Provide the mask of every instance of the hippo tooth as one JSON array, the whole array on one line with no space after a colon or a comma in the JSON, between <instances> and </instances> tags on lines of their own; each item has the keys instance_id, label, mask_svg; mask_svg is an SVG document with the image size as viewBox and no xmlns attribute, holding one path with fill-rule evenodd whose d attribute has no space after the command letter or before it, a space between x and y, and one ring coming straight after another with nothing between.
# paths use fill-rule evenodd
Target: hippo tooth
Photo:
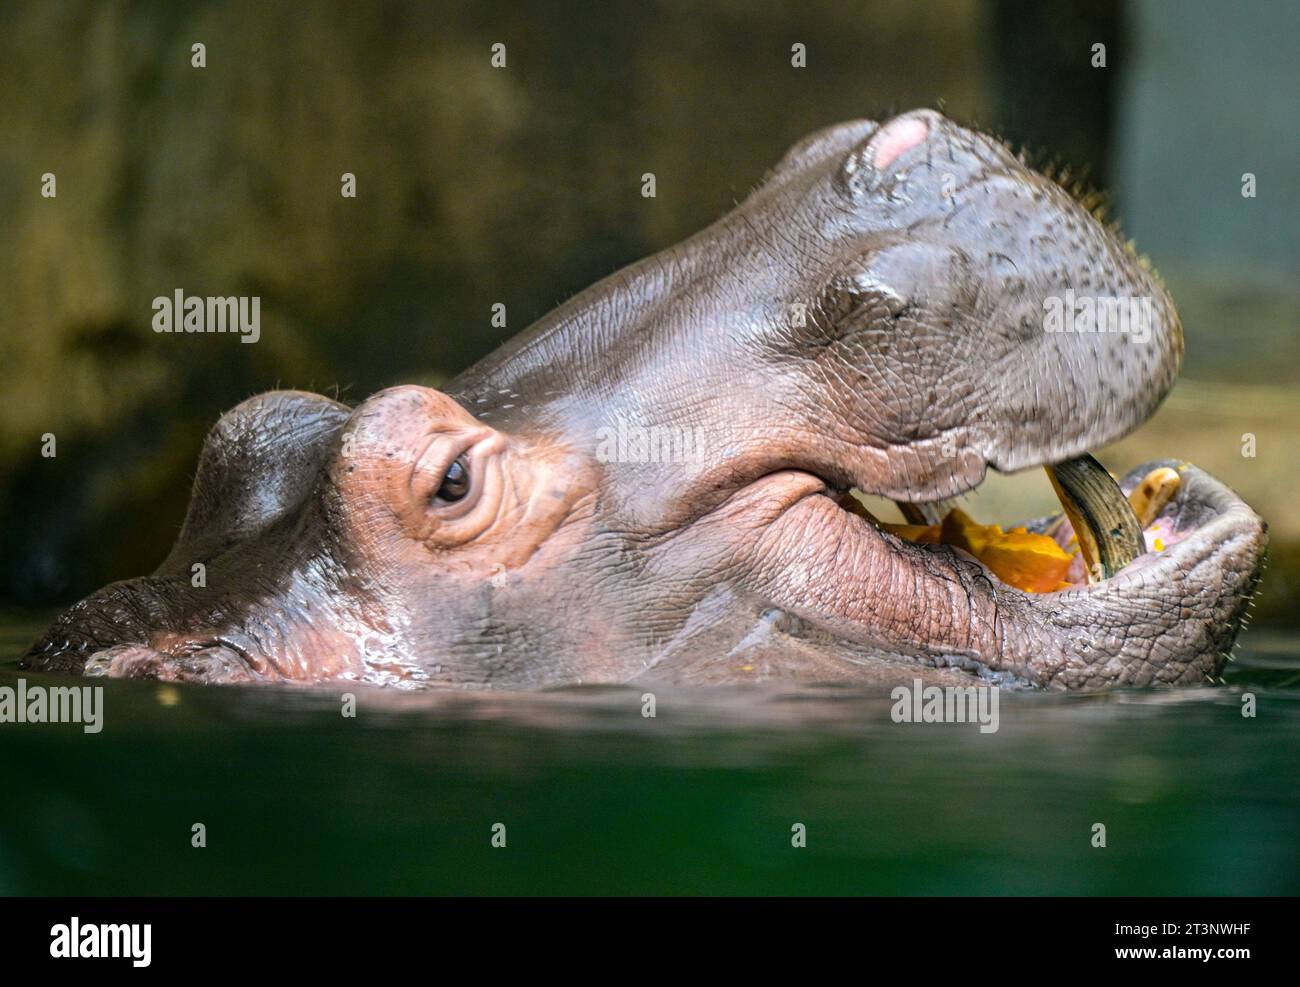
<instances>
[{"instance_id":1,"label":"hippo tooth","mask_svg":"<svg viewBox=\"0 0 1300 987\"><path fill-rule=\"evenodd\" d=\"M1137 517L1140 526L1144 529L1150 526L1177 492L1181 484L1181 478L1176 470L1166 467L1160 467L1147 474L1132 490L1129 495L1129 501Z\"/></svg>"},{"instance_id":2,"label":"hippo tooth","mask_svg":"<svg viewBox=\"0 0 1300 987\"><path fill-rule=\"evenodd\" d=\"M1132 506L1114 479L1093 456L1085 455L1045 468L1064 510L1074 529L1086 566L1089 582L1110 578L1146 551L1142 526Z\"/></svg>"},{"instance_id":3,"label":"hippo tooth","mask_svg":"<svg viewBox=\"0 0 1300 987\"><path fill-rule=\"evenodd\" d=\"M910 524L930 526L941 524L944 519L956 505L956 500L940 499L941 500L911 502L895 500L906 522Z\"/></svg>"}]
</instances>

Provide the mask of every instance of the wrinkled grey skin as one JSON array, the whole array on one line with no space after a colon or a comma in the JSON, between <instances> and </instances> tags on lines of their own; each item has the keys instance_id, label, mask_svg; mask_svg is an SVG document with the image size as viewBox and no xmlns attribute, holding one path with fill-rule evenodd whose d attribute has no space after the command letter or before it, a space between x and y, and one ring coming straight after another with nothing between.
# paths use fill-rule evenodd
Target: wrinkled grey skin
<instances>
[{"instance_id":1,"label":"wrinkled grey skin","mask_svg":"<svg viewBox=\"0 0 1300 987\"><path fill-rule=\"evenodd\" d=\"M1167 294L1132 253L1064 192L993 141L925 110L879 125L864 120L827 129L796 145L745 203L697 236L597 283L458 378L445 395L425 388L390 388L352 409L315 395L280 391L252 399L221 418L203 452L189 515L174 550L153 576L109 586L64 614L24 659L28 668L204 681L321 680L516 688L580 682L757 680L968 681L975 674L1055 688L1207 681L1220 671L1258 577L1266 529L1229 489L1185 463L1181 491L1163 512L1181 540L1100 584L1034 597L1002 584L979 563L948 548L904 543L838 506L848 487L908 502L954 496L975 487L989 467L1009 471L1060 461L1116 440L1149 418L1170 387L1182 353L1181 327ZM1149 336L1044 332L1044 300L1072 288L1080 295L1149 297L1156 316ZM697 454L651 463L610 446L620 424L698 438ZM439 499L446 466L459 452L465 456L475 492L458 505ZM206 587L192 586L193 564L206 566Z\"/></svg>"}]
</instances>

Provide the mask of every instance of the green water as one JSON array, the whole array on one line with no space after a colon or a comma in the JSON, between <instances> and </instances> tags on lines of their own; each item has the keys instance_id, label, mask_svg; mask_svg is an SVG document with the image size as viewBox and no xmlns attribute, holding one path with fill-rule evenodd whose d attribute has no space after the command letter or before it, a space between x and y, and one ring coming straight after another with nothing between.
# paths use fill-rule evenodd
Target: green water
<instances>
[{"instance_id":1,"label":"green water","mask_svg":"<svg viewBox=\"0 0 1300 987\"><path fill-rule=\"evenodd\" d=\"M9 894L226 893L910 893L1293 894L1300 891L1300 791L1296 771L1300 732L1300 641L1257 633L1246 640L1222 687L1066 696L1002 691L998 732L982 735L974 725L895 725L887 695L850 690L657 690L656 717L642 717L641 689L582 689L530 695L409 695L360 691L355 719L340 714L340 691L175 686L106 681L103 732L87 736L78 725L0 724L0 891ZM36 626L0 621L0 654L12 655L35 634ZM1242 717L1242 693L1256 695L1257 716ZM193 824L206 826L206 848L191 847ZM1091 846L1093 824L1106 825L1106 848ZM806 826L806 848L790 845L795 823ZM19 678L11 661L0 667L0 686ZM506 847L491 846L495 823L505 824Z\"/></svg>"}]
</instances>

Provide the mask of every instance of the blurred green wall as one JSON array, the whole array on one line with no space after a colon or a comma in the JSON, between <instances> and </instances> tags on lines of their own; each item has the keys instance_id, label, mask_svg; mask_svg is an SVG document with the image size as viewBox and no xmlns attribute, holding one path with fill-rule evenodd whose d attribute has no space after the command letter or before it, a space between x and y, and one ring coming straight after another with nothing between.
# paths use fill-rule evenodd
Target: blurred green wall
<instances>
[{"instance_id":1,"label":"blurred green wall","mask_svg":"<svg viewBox=\"0 0 1300 987\"><path fill-rule=\"evenodd\" d=\"M218 413L254 392L277 386L312 388L355 401L388 384L450 376L590 282L713 221L746 194L791 143L822 125L926 105L989 128L1111 181L1116 92L1141 52L1127 41L1133 20L1118 3L835 3L361 3L8 3L0 11L0 601L45 604L151 568L164 554L182 519L199 444ZM263 333L255 346L231 336L154 334L151 299L180 288L193 295L260 295ZM1087 52L1096 39L1108 43L1114 71L1093 70ZM357 199L339 196L341 173L357 175ZM640 197L643 172L657 175L657 198ZM39 195L44 172L57 175L57 199ZM791 44L807 45L807 68L791 67ZM491 305L507 305L508 327L491 326ZM490 66L491 45L506 44L507 67ZM41 436L56 435L57 457L40 457ZM206 45L206 68L191 67L193 43Z\"/></svg>"},{"instance_id":2,"label":"blurred green wall","mask_svg":"<svg viewBox=\"0 0 1300 987\"><path fill-rule=\"evenodd\" d=\"M746 194L789 144L818 126L946 98L956 114L982 114L979 10L967 2L914 11L912 5L782 4L318 3L12 3L0 8L0 300L0 497L4 521L0 596L38 602L153 568L179 527L202 435L222 410L257 391L281 385L317 389L355 400L387 384L453 374L585 285L706 225ZM263 335L253 346L228 336L154 334L150 301L179 287L198 295L259 295ZM791 68L790 45L808 45L810 68ZM658 198L639 196L641 174L657 174ZM357 175L357 199L339 196L343 172ZM45 172L57 175L57 199L38 195ZM505 330L489 323L494 302L508 306ZM58 438L54 460L38 455L45 432ZM506 68L490 66L491 45L507 45ZM191 44L205 44L207 68L191 67Z\"/></svg>"}]
</instances>

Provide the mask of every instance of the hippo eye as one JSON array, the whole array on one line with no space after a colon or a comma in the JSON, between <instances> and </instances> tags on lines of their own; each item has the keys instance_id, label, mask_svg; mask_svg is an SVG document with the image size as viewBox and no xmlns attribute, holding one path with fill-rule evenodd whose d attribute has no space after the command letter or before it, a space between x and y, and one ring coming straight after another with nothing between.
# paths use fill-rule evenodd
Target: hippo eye
<instances>
[{"instance_id":1,"label":"hippo eye","mask_svg":"<svg viewBox=\"0 0 1300 987\"><path fill-rule=\"evenodd\" d=\"M469 472L462 456L454 461L448 469L434 498L447 503L453 503L464 498L469 490Z\"/></svg>"}]
</instances>

